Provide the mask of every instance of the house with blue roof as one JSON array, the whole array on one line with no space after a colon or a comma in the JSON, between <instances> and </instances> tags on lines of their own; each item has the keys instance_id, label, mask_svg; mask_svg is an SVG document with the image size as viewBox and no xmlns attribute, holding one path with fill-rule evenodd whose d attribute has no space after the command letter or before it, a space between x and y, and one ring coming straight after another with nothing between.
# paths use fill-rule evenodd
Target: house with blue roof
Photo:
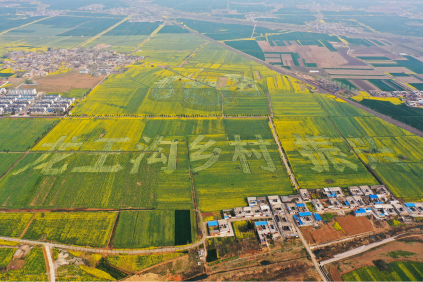
<instances>
[{"instance_id":1,"label":"house with blue roof","mask_svg":"<svg viewBox=\"0 0 423 282\"><path fill-rule=\"evenodd\" d=\"M354 211L354 215L357 216L362 216L373 215L373 213L371 209L369 208L360 208L355 210Z\"/></svg>"},{"instance_id":2,"label":"house with blue roof","mask_svg":"<svg viewBox=\"0 0 423 282\"><path fill-rule=\"evenodd\" d=\"M314 225L314 218L311 212L299 212L298 215L294 215L294 218L298 225L301 226L305 226Z\"/></svg>"},{"instance_id":3,"label":"house with blue roof","mask_svg":"<svg viewBox=\"0 0 423 282\"><path fill-rule=\"evenodd\" d=\"M406 209L407 209L410 215L410 216L415 217L421 217L423 214L423 203L417 202L415 203L406 203L404 204Z\"/></svg>"}]
</instances>

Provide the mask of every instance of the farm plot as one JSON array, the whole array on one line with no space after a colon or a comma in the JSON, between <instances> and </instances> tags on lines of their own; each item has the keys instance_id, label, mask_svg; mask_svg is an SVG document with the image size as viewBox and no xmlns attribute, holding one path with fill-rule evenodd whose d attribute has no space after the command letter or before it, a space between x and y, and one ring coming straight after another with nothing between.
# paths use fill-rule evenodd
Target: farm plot
<instances>
[{"instance_id":1,"label":"farm plot","mask_svg":"<svg viewBox=\"0 0 423 282\"><path fill-rule=\"evenodd\" d=\"M163 206L181 208L192 208L188 167L187 150L182 141L180 145L167 137L163 140L152 139L146 136L145 140L156 142L152 146L158 147L159 143L163 144L156 153L148 152L148 158L144 158L144 145L137 146L140 153L111 153L106 151L94 153L74 153L70 152L58 153L31 154L22 159L0 182L0 205L4 207L43 207L50 208L54 207L71 208L122 208L129 207L150 208Z\"/></svg>"},{"instance_id":2,"label":"farm plot","mask_svg":"<svg viewBox=\"0 0 423 282\"><path fill-rule=\"evenodd\" d=\"M120 269L133 273L162 262L184 255L185 254L179 253L169 253L165 254L161 254L139 255L129 255L107 256L107 262L112 265Z\"/></svg>"},{"instance_id":3,"label":"farm plot","mask_svg":"<svg viewBox=\"0 0 423 282\"><path fill-rule=\"evenodd\" d=\"M16 251L16 249L12 248L0 248L0 268L3 269L7 267L12 259L13 259L13 256Z\"/></svg>"},{"instance_id":4,"label":"farm plot","mask_svg":"<svg viewBox=\"0 0 423 282\"><path fill-rule=\"evenodd\" d=\"M0 279L10 281L48 281L47 269L46 268L46 263L44 259L43 251L41 247L33 247L25 258L24 266L20 269L10 270L4 272L0 272Z\"/></svg>"},{"instance_id":5,"label":"farm plot","mask_svg":"<svg viewBox=\"0 0 423 282\"><path fill-rule=\"evenodd\" d=\"M367 99L363 99L360 103L368 107L385 115L387 115L395 119L405 123L418 129L423 130L423 110L418 108L411 108L403 104L401 105L395 105L390 102L386 101L380 101Z\"/></svg>"},{"instance_id":6,"label":"farm plot","mask_svg":"<svg viewBox=\"0 0 423 282\"><path fill-rule=\"evenodd\" d=\"M24 154L14 153L9 153L7 154L0 154L0 176L1 176L8 171L7 170L11 168L23 155Z\"/></svg>"},{"instance_id":7,"label":"farm plot","mask_svg":"<svg viewBox=\"0 0 423 282\"><path fill-rule=\"evenodd\" d=\"M150 247L171 246L175 245L175 211L169 210L155 210L153 211L122 211L120 215L113 242L112 243L115 248L143 248Z\"/></svg>"},{"instance_id":8,"label":"farm plot","mask_svg":"<svg viewBox=\"0 0 423 282\"><path fill-rule=\"evenodd\" d=\"M164 27L160 29L158 33L160 34L163 33L173 34L178 33L176 34L185 33L189 33L189 31L179 26L175 25L165 25Z\"/></svg>"},{"instance_id":9,"label":"farm plot","mask_svg":"<svg viewBox=\"0 0 423 282\"><path fill-rule=\"evenodd\" d=\"M254 65L259 66L259 64L238 54L223 47L212 43L210 43L197 53L190 61L191 64L206 64L210 63L217 64L226 64L242 66L249 65Z\"/></svg>"},{"instance_id":10,"label":"farm plot","mask_svg":"<svg viewBox=\"0 0 423 282\"><path fill-rule=\"evenodd\" d=\"M203 44L206 40L192 34L157 34L143 45L141 50L135 53L136 56L145 56L144 62L158 63L175 66L182 64L185 60L192 52Z\"/></svg>"},{"instance_id":11,"label":"farm plot","mask_svg":"<svg viewBox=\"0 0 423 282\"><path fill-rule=\"evenodd\" d=\"M28 239L39 240L43 239L49 241L57 242L66 244L75 245L97 247L103 247L107 245L117 214L113 212L83 212L65 213L54 212L42 214L42 213L37 214L33 221L24 235L24 238Z\"/></svg>"},{"instance_id":12,"label":"farm plot","mask_svg":"<svg viewBox=\"0 0 423 282\"><path fill-rule=\"evenodd\" d=\"M423 192L421 188L421 184L423 180L421 176L423 172L423 163L403 163L399 164L391 163L387 163L383 164L379 164L376 168L375 171L393 194L396 197L402 198L405 202L412 201L423 201Z\"/></svg>"},{"instance_id":13,"label":"farm plot","mask_svg":"<svg viewBox=\"0 0 423 282\"><path fill-rule=\"evenodd\" d=\"M121 24L104 34L103 36L115 36L136 35L149 35L159 27L161 23L159 22L149 23L151 22L130 22L126 21ZM106 27L104 30L107 29Z\"/></svg>"},{"instance_id":14,"label":"farm plot","mask_svg":"<svg viewBox=\"0 0 423 282\"><path fill-rule=\"evenodd\" d=\"M231 47L241 51L264 61L265 59L264 54L262 50L255 40L243 40L239 41L225 41L225 44Z\"/></svg>"},{"instance_id":15,"label":"farm plot","mask_svg":"<svg viewBox=\"0 0 423 282\"><path fill-rule=\"evenodd\" d=\"M58 119L0 119L0 150L5 151L26 151L30 149L42 136L46 132L55 125L58 121Z\"/></svg>"},{"instance_id":16,"label":"farm plot","mask_svg":"<svg viewBox=\"0 0 423 282\"><path fill-rule=\"evenodd\" d=\"M327 118L319 117L308 118L306 117L278 117L274 121L279 138L290 162L292 168L301 188L320 188L330 186L339 186L343 187L356 185L377 184L377 182L351 150L341 137L337 130Z\"/></svg>"},{"instance_id":17,"label":"farm plot","mask_svg":"<svg viewBox=\"0 0 423 282\"><path fill-rule=\"evenodd\" d=\"M323 109L324 109L328 116L333 117L339 116L343 117L366 116L371 115L365 111L351 105L347 103L341 99L335 97L335 96L320 94L314 94L315 98Z\"/></svg>"},{"instance_id":18,"label":"farm plot","mask_svg":"<svg viewBox=\"0 0 423 282\"><path fill-rule=\"evenodd\" d=\"M412 135L411 133L403 129L385 121L379 118L369 116L371 117L333 117L332 119L337 127L341 132L344 137L382 137L401 136Z\"/></svg>"},{"instance_id":19,"label":"farm plot","mask_svg":"<svg viewBox=\"0 0 423 282\"><path fill-rule=\"evenodd\" d=\"M79 73L75 71L70 71L70 72L43 77L37 78L38 85L37 86L37 91L42 92L69 92L75 89L75 85L79 88L87 89L91 89L101 81L105 76L94 77L89 75ZM33 88L33 86L25 86L21 88ZM76 96L71 96L76 98Z\"/></svg>"},{"instance_id":20,"label":"farm plot","mask_svg":"<svg viewBox=\"0 0 423 282\"><path fill-rule=\"evenodd\" d=\"M381 271L378 267L374 266L370 266L361 268L353 271L342 276L343 281L421 281L423 277L421 270L423 266L423 263L411 261L396 261L391 263L387 264L387 270Z\"/></svg>"},{"instance_id":21,"label":"farm plot","mask_svg":"<svg viewBox=\"0 0 423 282\"><path fill-rule=\"evenodd\" d=\"M28 224L33 215L34 214L28 213L0 213L0 236L11 237L20 237L21 233L23 232L25 228Z\"/></svg>"},{"instance_id":22,"label":"farm plot","mask_svg":"<svg viewBox=\"0 0 423 282\"><path fill-rule=\"evenodd\" d=\"M177 73L157 67L133 67L132 69L120 75L114 75L103 84L97 88L86 98L82 104L73 111L74 116L83 114L94 115L110 114L117 115L127 114L136 115L198 115L215 115L221 112L221 96L215 88L195 81L187 77L183 77ZM124 82L125 88L121 88Z\"/></svg>"},{"instance_id":23,"label":"farm plot","mask_svg":"<svg viewBox=\"0 0 423 282\"><path fill-rule=\"evenodd\" d=\"M215 211L245 205L245 198L251 196L263 196L272 194L285 195L292 193L292 187L272 136L267 120L224 120L225 129L222 133L209 136L190 136L190 149L191 169L193 173L199 206L202 212Z\"/></svg>"},{"instance_id":24,"label":"farm plot","mask_svg":"<svg viewBox=\"0 0 423 282\"><path fill-rule=\"evenodd\" d=\"M215 40L229 40L246 38L250 38L256 36L260 36L264 35L268 33L275 33L279 31L273 30L261 27L257 27L245 25L231 24L201 21L197 20L183 19L178 19L178 23L179 22L192 29L211 38Z\"/></svg>"},{"instance_id":25,"label":"farm plot","mask_svg":"<svg viewBox=\"0 0 423 282\"><path fill-rule=\"evenodd\" d=\"M26 157L7 175L1 180L0 187L2 205L6 207L20 206L33 207L54 207L58 206L66 208L77 207L109 208L130 207L140 207L149 208L158 206L162 204L186 207L191 207L190 187L187 169L186 150L181 146L177 153L179 156L178 169L168 175L162 168L163 164L157 164L157 162L165 162L164 157L150 160L153 164L147 164L147 159L141 160L143 154L109 154L105 153L89 154L76 154L72 153L54 154L32 154ZM25 180L22 181L21 173L26 175ZM55 163L58 168L48 168ZM168 148L161 153L169 154ZM171 199L172 195L180 195L176 198ZM167 189L173 193L167 194Z\"/></svg>"},{"instance_id":26,"label":"farm plot","mask_svg":"<svg viewBox=\"0 0 423 282\"><path fill-rule=\"evenodd\" d=\"M120 19L100 18L94 18L88 22L81 24L74 28L63 33L56 35L59 36L82 36L87 37L94 36L106 30L120 21Z\"/></svg>"},{"instance_id":27,"label":"farm plot","mask_svg":"<svg viewBox=\"0 0 423 282\"><path fill-rule=\"evenodd\" d=\"M85 45L85 47L99 49L104 50L113 50L119 53L127 53L131 52L142 42L149 36L147 35L128 35L124 36L102 36L92 41Z\"/></svg>"}]
</instances>

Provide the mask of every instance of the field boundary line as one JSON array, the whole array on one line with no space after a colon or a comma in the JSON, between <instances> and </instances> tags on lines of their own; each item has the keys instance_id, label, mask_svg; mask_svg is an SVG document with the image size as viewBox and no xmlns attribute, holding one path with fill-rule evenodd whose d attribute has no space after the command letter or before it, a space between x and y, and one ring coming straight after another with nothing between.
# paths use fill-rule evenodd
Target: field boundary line
<instances>
[{"instance_id":1,"label":"field boundary line","mask_svg":"<svg viewBox=\"0 0 423 282\"><path fill-rule=\"evenodd\" d=\"M22 238L29 228L35 218L37 214L38 213L34 213L31 218L27 225L22 232L19 237L21 240Z\"/></svg>"},{"instance_id":2,"label":"field boundary line","mask_svg":"<svg viewBox=\"0 0 423 282\"><path fill-rule=\"evenodd\" d=\"M112 242L114 238L115 233L117 228L118 221L120 216L120 211L116 211L117 214L115 219L111 230L110 233L107 244L106 245L107 247L111 247Z\"/></svg>"},{"instance_id":3,"label":"field boundary line","mask_svg":"<svg viewBox=\"0 0 423 282\"><path fill-rule=\"evenodd\" d=\"M14 168L27 154L29 154L30 151L26 151L28 152L18 152L23 154L9 169L0 176L0 180ZM6 154L11 152L2 152L5 154Z\"/></svg>"},{"instance_id":4,"label":"field boundary line","mask_svg":"<svg viewBox=\"0 0 423 282\"><path fill-rule=\"evenodd\" d=\"M165 26L166 22L165 22L161 25L148 36L148 38L147 38L142 42L132 51L131 55L132 55L137 52L139 51L139 49L153 37Z\"/></svg>"},{"instance_id":5,"label":"field boundary line","mask_svg":"<svg viewBox=\"0 0 423 282\"><path fill-rule=\"evenodd\" d=\"M110 31L118 26L129 19L130 19L130 16L127 17L116 24L112 26L98 34L93 37L92 37L86 41L74 47L74 49L85 46L87 44L99 38L106 33Z\"/></svg>"},{"instance_id":6,"label":"field boundary line","mask_svg":"<svg viewBox=\"0 0 423 282\"><path fill-rule=\"evenodd\" d=\"M299 190L299 187L295 177L289 165L287 157L286 157L282 147L279 140L276 130L274 126L273 119L270 117L268 118L275 141L277 145L284 164L292 183L297 191Z\"/></svg>"},{"instance_id":7,"label":"field boundary line","mask_svg":"<svg viewBox=\"0 0 423 282\"><path fill-rule=\"evenodd\" d=\"M42 21L46 19L53 18L54 16L50 17L46 17L32 22L25 24L24 25L9 29L9 30L4 31L0 33L0 36L4 35L4 34L16 29L18 29L22 27L25 27L32 24Z\"/></svg>"}]
</instances>

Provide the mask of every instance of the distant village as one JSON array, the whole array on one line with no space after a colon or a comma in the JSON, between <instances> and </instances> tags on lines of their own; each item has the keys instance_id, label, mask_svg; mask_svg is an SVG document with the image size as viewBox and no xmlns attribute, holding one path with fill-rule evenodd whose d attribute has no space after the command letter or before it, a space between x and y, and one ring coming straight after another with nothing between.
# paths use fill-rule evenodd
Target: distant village
<instances>
[{"instance_id":1,"label":"distant village","mask_svg":"<svg viewBox=\"0 0 423 282\"><path fill-rule=\"evenodd\" d=\"M110 74L114 68L132 64L144 58L123 54L119 54L114 51L104 51L95 49L81 48L76 49L50 49L44 53L19 51L10 52L6 56L9 60L3 60L4 68L11 68L18 77L30 78L38 76L46 76L63 68L79 69L81 73L90 74L97 76Z\"/></svg>"},{"instance_id":2,"label":"distant village","mask_svg":"<svg viewBox=\"0 0 423 282\"><path fill-rule=\"evenodd\" d=\"M316 21L311 21L313 22L307 22L306 24L309 29L316 31L320 33L335 34L340 35L361 33L361 31L353 27L349 27L347 26L343 23L342 22L338 23L328 23Z\"/></svg>"},{"instance_id":3,"label":"distant village","mask_svg":"<svg viewBox=\"0 0 423 282\"><path fill-rule=\"evenodd\" d=\"M324 224L321 215L328 212L341 212L341 215L350 210L355 217L367 216L372 217L376 220L384 220L398 218L405 223L414 221L414 218L423 216L423 202L403 203L394 198L384 185L376 185L372 186L365 185L346 188L335 187L319 189L300 189L299 194L286 196L247 197L248 206L231 209L222 211L222 219L206 222L209 238L216 237L228 237L235 236L231 222L242 220L253 220L255 232L261 244L268 245L270 239L298 237L298 231L295 227L310 226L317 227Z\"/></svg>"},{"instance_id":4,"label":"distant village","mask_svg":"<svg viewBox=\"0 0 423 282\"><path fill-rule=\"evenodd\" d=\"M415 90L417 91L374 91L370 90L372 91L368 91L371 96L376 97L394 97L401 98L407 106L412 107L422 107L423 105L423 91Z\"/></svg>"}]
</instances>

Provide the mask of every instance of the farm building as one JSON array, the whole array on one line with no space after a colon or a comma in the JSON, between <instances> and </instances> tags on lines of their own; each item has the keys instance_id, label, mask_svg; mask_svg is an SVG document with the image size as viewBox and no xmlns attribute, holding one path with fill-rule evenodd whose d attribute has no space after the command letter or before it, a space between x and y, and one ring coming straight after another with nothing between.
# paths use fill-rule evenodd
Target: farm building
<instances>
[{"instance_id":1,"label":"farm building","mask_svg":"<svg viewBox=\"0 0 423 282\"><path fill-rule=\"evenodd\" d=\"M229 221L225 219L214 221L209 221L207 224L209 232L210 237L229 237L234 236L234 233L231 225Z\"/></svg>"},{"instance_id":2,"label":"farm building","mask_svg":"<svg viewBox=\"0 0 423 282\"><path fill-rule=\"evenodd\" d=\"M387 189L385 186L386 185L373 185L375 186L371 186L371 188L374 192L376 194L380 195L384 195L385 197L389 197L391 194Z\"/></svg>"},{"instance_id":3,"label":"farm building","mask_svg":"<svg viewBox=\"0 0 423 282\"><path fill-rule=\"evenodd\" d=\"M355 216L363 216L372 215L373 213L371 209L369 208L361 208L354 211L354 213Z\"/></svg>"},{"instance_id":4,"label":"farm building","mask_svg":"<svg viewBox=\"0 0 423 282\"><path fill-rule=\"evenodd\" d=\"M271 208L273 212L273 214L277 215L278 214L285 214L285 213L282 202L281 201L279 197L280 196L270 196L268 197Z\"/></svg>"},{"instance_id":5,"label":"farm building","mask_svg":"<svg viewBox=\"0 0 423 282\"><path fill-rule=\"evenodd\" d=\"M299 191L301 196L304 201L310 201L311 199L310 194L307 189L300 189Z\"/></svg>"},{"instance_id":6,"label":"farm building","mask_svg":"<svg viewBox=\"0 0 423 282\"><path fill-rule=\"evenodd\" d=\"M365 185L366 186L359 186L359 187L364 195L365 196L367 196L373 194L373 192L369 186Z\"/></svg>"},{"instance_id":7,"label":"farm building","mask_svg":"<svg viewBox=\"0 0 423 282\"><path fill-rule=\"evenodd\" d=\"M350 195L357 196L363 196L364 194L358 186L351 186L353 187L349 187L349 192L352 194Z\"/></svg>"},{"instance_id":8,"label":"farm building","mask_svg":"<svg viewBox=\"0 0 423 282\"><path fill-rule=\"evenodd\" d=\"M275 216L275 220L281 232L281 235L288 238L291 237L297 237L298 235L294 227L285 215L277 215L279 216Z\"/></svg>"},{"instance_id":9,"label":"farm building","mask_svg":"<svg viewBox=\"0 0 423 282\"><path fill-rule=\"evenodd\" d=\"M295 219L299 226L305 226L314 225L314 219L311 212L299 212L298 215L294 215L294 219Z\"/></svg>"},{"instance_id":10,"label":"farm building","mask_svg":"<svg viewBox=\"0 0 423 282\"><path fill-rule=\"evenodd\" d=\"M415 217L419 217L423 215L423 203L405 203L405 206L411 216Z\"/></svg>"},{"instance_id":11,"label":"farm building","mask_svg":"<svg viewBox=\"0 0 423 282\"><path fill-rule=\"evenodd\" d=\"M35 95L37 94L37 90L35 89L10 89L8 93L8 95Z\"/></svg>"},{"instance_id":12,"label":"farm building","mask_svg":"<svg viewBox=\"0 0 423 282\"><path fill-rule=\"evenodd\" d=\"M318 211L322 211L324 208L325 207L321 204L320 200L316 199L314 199L310 202L312 202L314 209Z\"/></svg>"},{"instance_id":13,"label":"farm building","mask_svg":"<svg viewBox=\"0 0 423 282\"><path fill-rule=\"evenodd\" d=\"M398 201L391 201L391 204L394 208L397 213L401 216L405 216L409 215L409 214L406 208Z\"/></svg>"},{"instance_id":14,"label":"farm building","mask_svg":"<svg viewBox=\"0 0 423 282\"><path fill-rule=\"evenodd\" d=\"M324 188L323 191L325 195L329 198L344 197L344 195L341 188L339 187L332 187L330 188Z\"/></svg>"}]
</instances>

